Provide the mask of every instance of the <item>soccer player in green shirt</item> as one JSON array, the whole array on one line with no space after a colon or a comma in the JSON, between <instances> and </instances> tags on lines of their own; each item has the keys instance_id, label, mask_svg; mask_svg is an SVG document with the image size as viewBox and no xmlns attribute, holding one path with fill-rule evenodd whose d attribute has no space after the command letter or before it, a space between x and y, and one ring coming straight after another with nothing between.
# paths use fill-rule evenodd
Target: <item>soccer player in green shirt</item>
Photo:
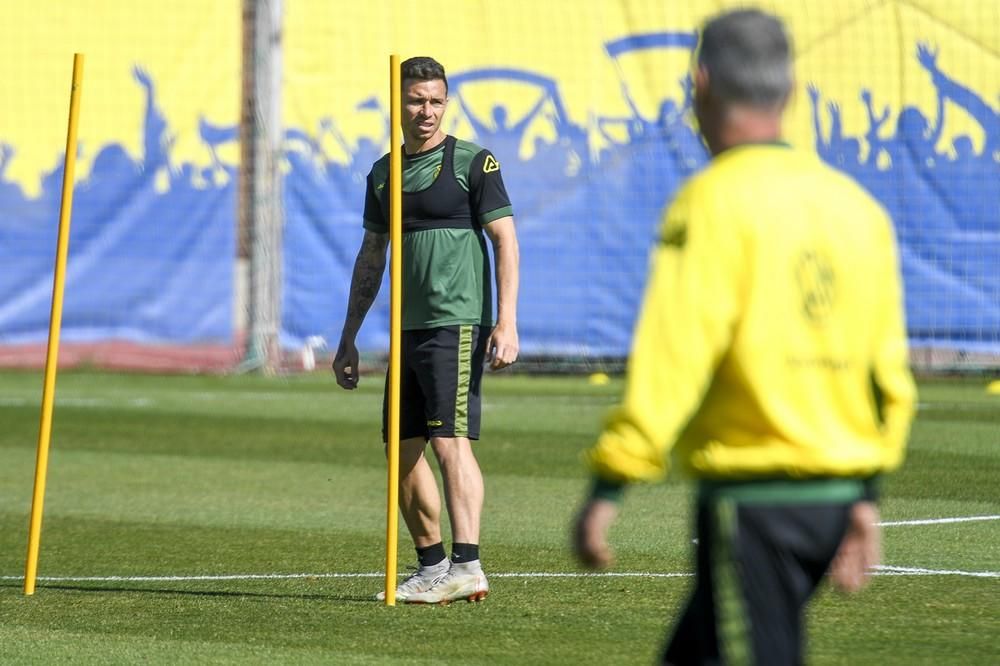
<instances>
[{"instance_id":1,"label":"soccer player in green shirt","mask_svg":"<svg viewBox=\"0 0 1000 666\"><path fill-rule=\"evenodd\" d=\"M802 613L830 566L834 583L849 592L861 587L880 553L873 479L900 466L914 409L915 389L909 368L897 253L891 221L871 196L849 178L821 163L816 155L779 143L782 113L793 86L789 42L780 20L755 10L737 10L710 20L702 32L694 80L696 117L714 159L683 187L664 216L629 360L625 393L587 457L596 482L574 525L575 551L584 564L603 568L612 562L606 534L616 517L623 488L630 482L658 479L667 472L666 454L673 447L678 466L698 480L695 527L697 546L695 587L662 656L666 664L795 664L803 662Z\"/></svg>"},{"instance_id":2,"label":"soccer player in green shirt","mask_svg":"<svg viewBox=\"0 0 1000 666\"><path fill-rule=\"evenodd\" d=\"M484 494L483 478L470 442L480 437L480 387L485 359L495 371L515 362L519 349L516 316L519 256L512 211L496 158L487 150L445 134L440 126L449 100L445 69L432 58L418 57L402 62L403 203L402 254L402 339L399 503L417 552L419 568L397 587L396 598L408 603L446 603L459 599L480 601L490 589L479 559L480 520ZM388 238L388 154L375 163L368 177L364 214L365 235L354 266L347 315L333 366L338 384L348 390L356 388L359 378L356 336L380 286L385 267ZM436 479L424 453L428 440L440 467L453 539L451 560L445 556L440 527L441 504ZM492 274L484 235L492 242L497 286L497 319L493 322ZM383 439L386 435L387 405L383 405Z\"/></svg>"}]
</instances>

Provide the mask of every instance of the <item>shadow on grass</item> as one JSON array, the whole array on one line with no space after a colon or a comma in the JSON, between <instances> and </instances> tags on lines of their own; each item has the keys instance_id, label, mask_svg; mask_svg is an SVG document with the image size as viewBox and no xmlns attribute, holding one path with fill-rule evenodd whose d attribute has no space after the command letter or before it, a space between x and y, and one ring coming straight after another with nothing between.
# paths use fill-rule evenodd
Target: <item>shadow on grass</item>
<instances>
[{"instance_id":1,"label":"shadow on grass","mask_svg":"<svg viewBox=\"0 0 1000 666\"><path fill-rule=\"evenodd\" d=\"M47 590L93 593L136 594L150 594L155 595L227 598L270 599L311 601L327 601L353 603L379 603L370 596L354 595L305 593L301 594L283 593L268 593L222 590L193 590L154 588L137 586L133 587L115 586L116 587L54 584L37 584L36 592ZM24 583L15 581L0 582L0 587L22 588Z\"/></svg>"}]
</instances>

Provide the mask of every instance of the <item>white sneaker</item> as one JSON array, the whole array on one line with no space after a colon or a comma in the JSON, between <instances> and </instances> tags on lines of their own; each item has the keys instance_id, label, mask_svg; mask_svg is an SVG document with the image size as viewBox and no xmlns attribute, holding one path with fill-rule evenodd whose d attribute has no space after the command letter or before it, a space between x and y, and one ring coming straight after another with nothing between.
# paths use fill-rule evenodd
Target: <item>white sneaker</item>
<instances>
[{"instance_id":1,"label":"white sneaker","mask_svg":"<svg viewBox=\"0 0 1000 666\"><path fill-rule=\"evenodd\" d=\"M410 594L406 599L406 603L423 604L440 604L445 605L453 601L464 599L470 602L483 600L488 594L489 588L487 579L483 571L479 559L475 561L457 564L453 562L447 574L429 590L414 594Z\"/></svg>"},{"instance_id":2,"label":"white sneaker","mask_svg":"<svg viewBox=\"0 0 1000 666\"><path fill-rule=\"evenodd\" d=\"M417 593L426 592L445 577L449 571L450 565L450 560L446 558L438 564L426 567L421 566L396 587L396 601L407 601L410 596ZM380 591L375 596L376 600L385 601L385 591Z\"/></svg>"}]
</instances>

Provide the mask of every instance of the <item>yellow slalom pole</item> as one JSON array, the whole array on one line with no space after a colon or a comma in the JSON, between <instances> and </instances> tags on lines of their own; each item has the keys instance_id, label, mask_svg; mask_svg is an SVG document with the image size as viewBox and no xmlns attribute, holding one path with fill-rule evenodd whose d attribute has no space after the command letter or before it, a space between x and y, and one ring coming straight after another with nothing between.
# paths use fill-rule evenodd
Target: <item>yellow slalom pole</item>
<instances>
[{"instance_id":1,"label":"yellow slalom pole","mask_svg":"<svg viewBox=\"0 0 1000 666\"><path fill-rule=\"evenodd\" d=\"M389 184L390 188L390 319L389 396L387 447L388 469L385 590L385 601L387 606L394 606L396 601L398 509L400 394L402 272L401 268L402 256L401 248L402 230L401 146L402 142L401 123L401 92L400 56L393 53L390 57L390 114L391 132Z\"/></svg>"},{"instance_id":2,"label":"yellow slalom pole","mask_svg":"<svg viewBox=\"0 0 1000 666\"><path fill-rule=\"evenodd\" d=\"M74 175L77 144L77 131L84 59L83 53L75 53L74 57L68 126L53 289L48 344L44 378L40 427L37 450L33 497L31 510L27 559L25 572L24 595L33 595L35 588L36 576L51 430L60 333L74 183Z\"/></svg>"}]
</instances>

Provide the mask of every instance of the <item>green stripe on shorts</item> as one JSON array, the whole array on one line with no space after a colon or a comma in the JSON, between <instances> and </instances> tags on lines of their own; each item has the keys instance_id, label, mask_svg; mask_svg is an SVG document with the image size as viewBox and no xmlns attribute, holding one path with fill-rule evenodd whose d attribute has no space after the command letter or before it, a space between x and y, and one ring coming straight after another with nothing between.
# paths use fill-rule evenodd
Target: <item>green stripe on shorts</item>
<instances>
[{"instance_id":1,"label":"green stripe on shorts","mask_svg":"<svg viewBox=\"0 0 1000 666\"><path fill-rule=\"evenodd\" d=\"M455 405L454 430L454 436L468 436L469 392L471 380L472 342L473 327L469 325L461 325L459 331L457 383Z\"/></svg>"},{"instance_id":2,"label":"green stripe on shorts","mask_svg":"<svg viewBox=\"0 0 1000 666\"><path fill-rule=\"evenodd\" d=\"M712 553L712 566L717 597L714 599L718 641L724 662L731 665L748 664L752 662L748 625L750 621L746 610L739 571L734 552L735 541L737 537L736 522L736 503L727 498L720 500L712 506L715 533L715 546Z\"/></svg>"}]
</instances>

